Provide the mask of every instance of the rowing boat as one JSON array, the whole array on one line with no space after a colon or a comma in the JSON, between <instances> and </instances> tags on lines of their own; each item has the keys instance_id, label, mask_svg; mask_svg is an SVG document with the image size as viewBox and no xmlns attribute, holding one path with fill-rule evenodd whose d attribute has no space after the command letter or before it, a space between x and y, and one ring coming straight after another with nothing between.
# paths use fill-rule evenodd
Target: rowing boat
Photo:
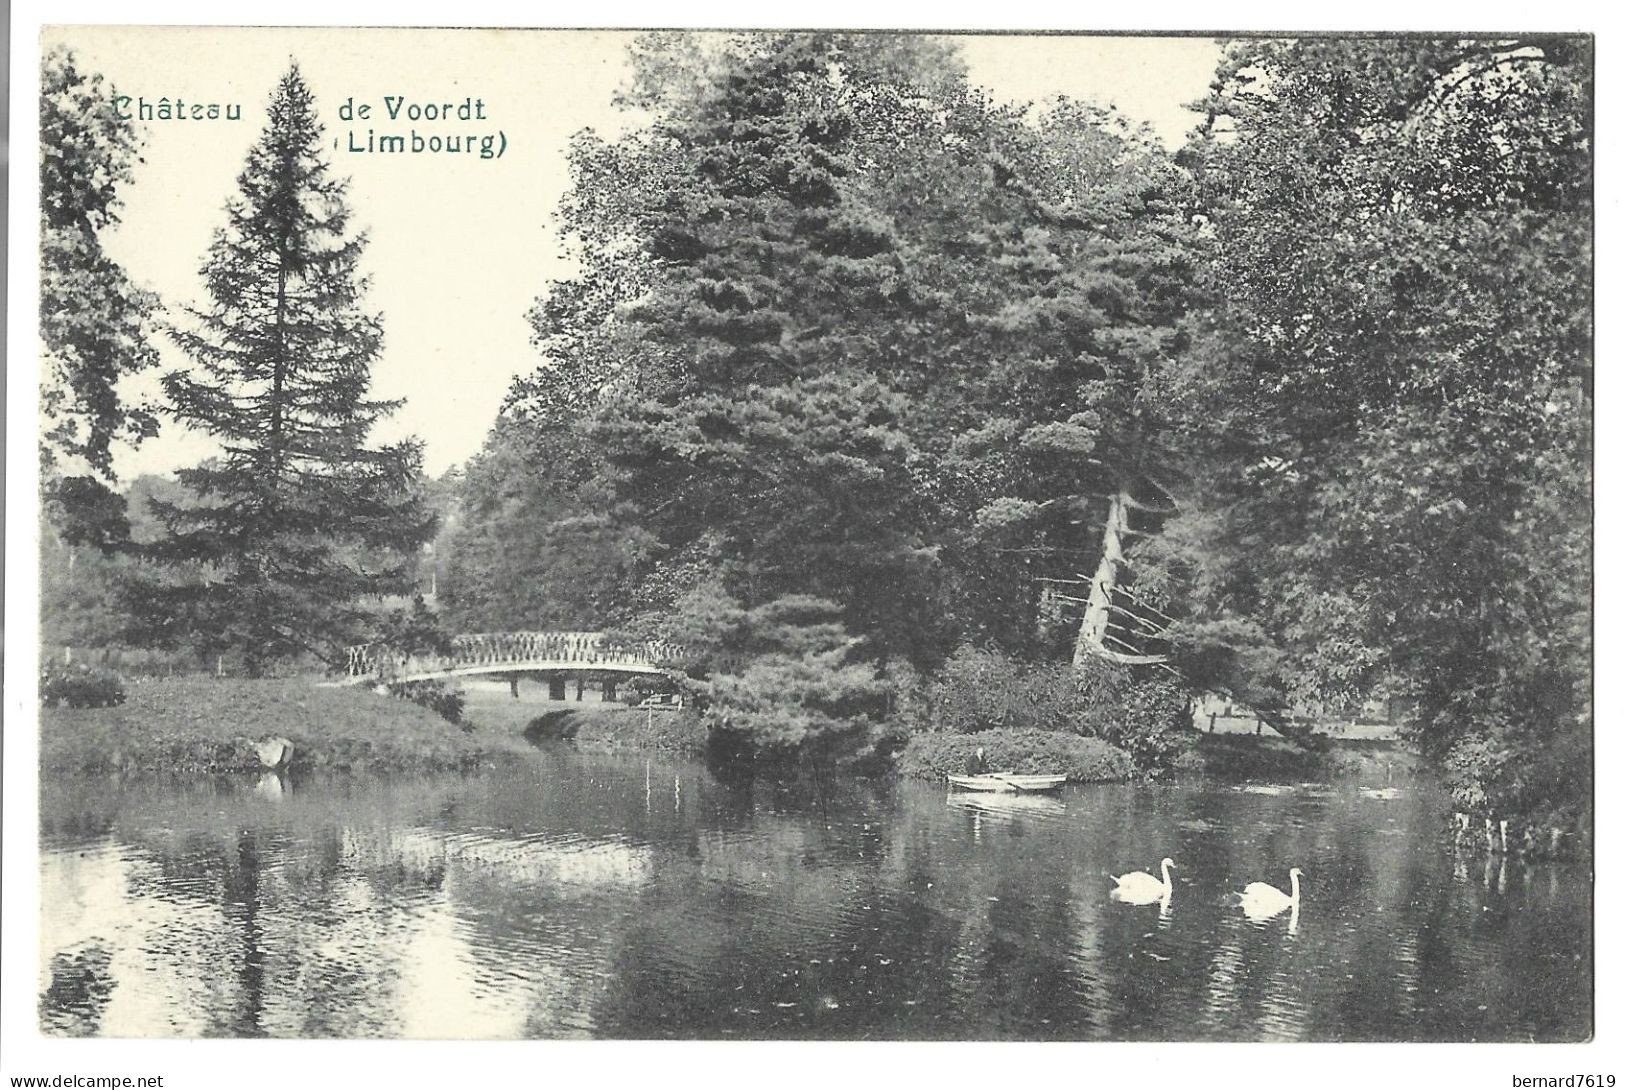
<instances>
[{"instance_id":1,"label":"rowing boat","mask_svg":"<svg viewBox=\"0 0 1625 1090\"><path fill-rule=\"evenodd\" d=\"M1038 792L1058 790L1066 781L1066 775L1022 774L1009 774L996 773L981 775L947 775L950 785L965 790L999 792Z\"/></svg>"}]
</instances>

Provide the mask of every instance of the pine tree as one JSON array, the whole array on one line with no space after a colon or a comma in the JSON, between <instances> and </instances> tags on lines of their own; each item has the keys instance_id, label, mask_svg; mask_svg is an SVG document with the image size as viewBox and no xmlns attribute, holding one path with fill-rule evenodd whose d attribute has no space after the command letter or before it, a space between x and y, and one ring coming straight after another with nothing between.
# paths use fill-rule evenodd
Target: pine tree
<instances>
[{"instance_id":1,"label":"pine tree","mask_svg":"<svg viewBox=\"0 0 1625 1090\"><path fill-rule=\"evenodd\" d=\"M211 303L193 311L196 328L174 334L197 367L165 376L173 417L220 440L223 456L177 474L199 502L153 504L168 533L151 551L157 560L203 568L209 577L202 586L147 585L135 597L141 629L160 642L190 644L200 651L239 650L252 673L274 659L309 651L327 658L364 623L363 597L409 590L410 560L434 529L421 496L421 445L415 440L379 447L367 446L372 427L399 403L369 399L370 368L381 348L381 321L360 307L366 281L356 271L365 236L350 231L344 181L329 175L312 95L295 65L284 75L270 103L268 124L249 156L227 215L201 270Z\"/></svg>"},{"instance_id":2,"label":"pine tree","mask_svg":"<svg viewBox=\"0 0 1625 1090\"><path fill-rule=\"evenodd\" d=\"M1121 615L1135 577L1125 562L1170 503L1165 483L1180 472L1166 435L1171 428L1167 373L1173 361L1189 353L1188 313L1195 295L1197 236L1183 217L1184 185L1170 157L1149 136L1104 109L1059 99L1030 120L990 117L978 161L986 177L962 190L967 208L958 243L934 242L949 259L935 263L932 283L917 294L945 298L937 318L936 357L955 380L921 400L939 421L929 484L956 525L945 554L956 575L956 598L985 600L959 607L972 640L992 639L1008 649L1058 653L1058 623L1033 627L1034 606L1073 621L1069 652L1079 665L1086 656L1133 662L1158 657L1151 630Z\"/></svg>"},{"instance_id":3,"label":"pine tree","mask_svg":"<svg viewBox=\"0 0 1625 1090\"><path fill-rule=\"evenodd\" d=\"M610 392L594 415L589 438L601 451L617 497L677 567L704 551L750 608L782 595L812 595L841 603L853 632L900 644L923 627L915 620L928 597L933 562L906 507L909 441L896 425L907 406L884 373L891 353L878 342L905 310L892 227L849 191L860 160L859 114L868 84L840 35L758 35L731 43L724 62L695 81L655 79L648 102L662 121L650 134L609 146L583 142L576 149L578 184L568 206L570 223L595 250L586 278L547 299L534 315L550 364L536 381L519 385L509 408L536 419L547 415L550 390L573 389L569 375L605 372ZM614 365L581 368L578 361L603 355Z\"/></svg>"},{"instance_id":4,"label":"pine tree","mask_svg":"<svg viewBox=\"0 0 1625 1090\"><path fill-rule=\"evenodd\" d=\"M961 638L1047 652L1054 640L1033 625L1041 575L1087 582L1100 557L1111 496L1145 506L1158 494L1146 479L1164 459L1161 377L1168 359L1184 351L1194 228L1182 219L1179 172L1162 149L1106 112L1061 102L1034 119L987 103L943 58L886 36L794 34L741 37L706 55L679 41L643 70L636 103L661 120L610 145L588 134L572 149L576 178L564 218L580 240L581 277L554 289L532 314L545 364L515 387L506 411L529 422L589 418L582 446L601 451L607 480L628 515L683 569L699 551L727 569L727 587L751 607L794 593L835 601L869 653L932 666Z\"/></svg>"}]
</instances>

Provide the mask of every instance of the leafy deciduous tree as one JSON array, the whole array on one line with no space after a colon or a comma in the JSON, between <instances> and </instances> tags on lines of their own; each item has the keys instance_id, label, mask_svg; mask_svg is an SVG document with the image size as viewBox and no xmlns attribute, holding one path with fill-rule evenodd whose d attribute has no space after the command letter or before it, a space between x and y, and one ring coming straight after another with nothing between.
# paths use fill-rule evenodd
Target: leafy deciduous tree
<instances>
[{"instance_id":1,"label":"leafy deciduous tree","mask_svg":"<svg viewBox=\"0 0 1625 1090\"><path fill-rule=\"evenodd\" d=\"M1212 213L1219 350L1187 388L1209 427L1191 431L1199 509L1182 531L1198 615L1181 636L1189 656L1209 667L1263 667L1242 682L1278 707L1355 699L1390 678L1419 698L1418 737L1436 758L1469 743L1498 756L1470 777L1500 805L1535 807L1542 796L1575 798L1589 757L1590 59L1585 42L1571 39L1439 41L1435 40L1245 42L1232 47L1214 85L1207 135L1189 155Z\"/></svg>"},{"instance_id":2,"label":"leafy deciduous tree","mask_svg":"<svg viewBox=\"0 0 1625 1090\"><path fill-rule=\"evenodd\" d=\"M157 302L155 295L136 287L103 250L102 236L119 223L119 189L130 182L140 139L130 122L119 118L100 75L81 73L71 52L57 47L43 58L40 106L41 186L41 333L46 352L41 411L46 421L42 454L49 465L65 457L80 460L98 475L110 474L112 441L119 439L137 442L156 433L158 420L150 407L125 403L116 388L121 378L154 365L158 355L148 339Z\"/></svg>"}]
</instances>

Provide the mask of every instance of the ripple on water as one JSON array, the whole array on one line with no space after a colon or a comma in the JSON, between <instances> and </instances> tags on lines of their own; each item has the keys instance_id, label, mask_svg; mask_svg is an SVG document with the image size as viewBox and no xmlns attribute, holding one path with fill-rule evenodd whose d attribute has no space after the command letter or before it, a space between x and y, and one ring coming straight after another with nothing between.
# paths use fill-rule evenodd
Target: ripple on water
<instances>
[{"instance_id":1,"label":"ripple on water","mask_svg":"<svg viewBox=\"0 0 1625 1090\"><path fill-rule=\"evenodd\" d=\"M1067 819L1067 806L1059 800L1034 797L1010 796L1006 798L990 794L986 796L948 795L947 811L971 820L981 826L1025 829L1029 827L1041 828L1063 824Z\"/></svg>"},{"instance_id":2,"label":"ripple on water","mask_svg":"<svg viewBox=\"0 0 1625 1090\"><path fill-rule=\"evenodd\" d=\"M131 788L109 801L96 785L52 785L43 804L76 816L43 821L41 1020L51 1032L146 1034L267 1032L447 1036L836 1036L1304 1039L1576 1038L1590 1030L1590 877L1576 870L1465 863L1457 870L1437 842L1438 808L1407 787L1407 803L1195 786L1073 788L1057 799L970 799L930 785L846 786L852 804L714 783L698 766L564 754L548 755L546 783L500 772L392 787L355 779L341 787L301 783L276 801ZM1293 864L1310 874L1296 931L1289 916L1250 922L1227 894L1258 877L1278 882ZM1168 909L1113 904L1103 873L1166 856L1180 864Z\"/></svg>"}]
</instances>

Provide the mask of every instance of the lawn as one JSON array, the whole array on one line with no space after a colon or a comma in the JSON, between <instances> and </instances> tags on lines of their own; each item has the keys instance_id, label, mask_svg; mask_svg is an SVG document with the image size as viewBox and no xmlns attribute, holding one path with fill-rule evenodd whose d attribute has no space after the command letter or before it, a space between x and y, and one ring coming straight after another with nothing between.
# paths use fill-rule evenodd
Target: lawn
<instances>
[{"instance_id":1,"label":"lawn","mask_svg":"<svg viewBox=\"0 0 1625 1090\"><path fill-rule=\"evenodd\" d=\"M40 712L40 759L43 772L234 772L260 769L255 743L277 736L293 742L292 768L389 772L473 768L529 748L511 732L477 729L468 733L419 706L362 689L323 687L306 678L249 679L189 676L131 681L124 705L97 709L42 708Z\"/></svg>"}]
</instances>

